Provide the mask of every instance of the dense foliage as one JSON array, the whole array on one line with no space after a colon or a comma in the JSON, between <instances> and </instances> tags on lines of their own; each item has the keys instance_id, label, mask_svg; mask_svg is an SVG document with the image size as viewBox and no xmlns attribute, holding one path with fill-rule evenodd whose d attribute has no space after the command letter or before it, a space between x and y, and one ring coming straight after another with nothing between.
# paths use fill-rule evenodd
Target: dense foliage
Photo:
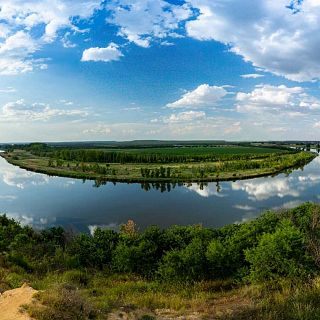
<instances>
[{"instance_id":1,"label":"dense foliage","mask_svg":"<svg viewBox=\"0 0 320 320\"><path fill-rule=\"evenodd\" d=\"M280 213L268 212L252 222L241 224L229 225L219 229L204 228L200 225L190 226L173 226L163 231L154 225L139 233L131 220L118 231L96 229L93 235L85 234L71 235L59 227L41 231L34 230L4 216L0 216L0 267L7 267L17 266L26 272L41 275L51 272L63 271L76 269L107 270L112 273L131 273L151 279L167 280L181 282L231 278L238 281L258 282L283 278L306 278L318 273L319 258L318 245L320 238L320 206L308 203L295 209L284 211Z\"/></svg>"}]
</instances>

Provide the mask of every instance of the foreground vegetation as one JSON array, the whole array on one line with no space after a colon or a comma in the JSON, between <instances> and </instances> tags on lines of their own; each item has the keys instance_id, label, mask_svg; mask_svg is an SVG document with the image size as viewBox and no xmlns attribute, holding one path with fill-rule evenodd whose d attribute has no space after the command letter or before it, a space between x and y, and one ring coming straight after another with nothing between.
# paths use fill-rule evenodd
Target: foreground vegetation
<instances>
[{"instance_id":1,"label":"foreground vegetation","mask_svg":"<svg viewBox=\"0 0 320 320\"><path fill-rule=\"evenodd\" d=\"M262 176L279 173L293 168L302 167L316 157L314 153L277 147L235 146L205 147L185 147L126 149L87 149L50 147L44 144L32 144L18 149L10 148L2 155L11 163L26 169L47 174L87 179L94 179L100 181L155 182L197 182L231 180Z\"/></svg>"},{"instance_id":2,"label":"foreground vegetation","mask_svg":"<svg viewBox=\"0 0 320 320\"><path fill-rule=\"evenodd\" d=\"M34 230L4 216L0 216L0 290L17 287L27 280L34 288L44 290L39 295L40 303L25 307L35 319L106 319L108 314L121 317L118 313L135 315L136 319L154 319L160 317L192 314L200 319L320 319L320 250L320 205L308 203L294 209L277 212L268 211L256 220L242 224L229 225L219 229L204 228L200 225L190 226L174 226L165 230L152 226L140 233L131 220L118 231L96 229L93 235L83 234L72 235L60 227L41 231Z\"/></svg>"}]
</instances>

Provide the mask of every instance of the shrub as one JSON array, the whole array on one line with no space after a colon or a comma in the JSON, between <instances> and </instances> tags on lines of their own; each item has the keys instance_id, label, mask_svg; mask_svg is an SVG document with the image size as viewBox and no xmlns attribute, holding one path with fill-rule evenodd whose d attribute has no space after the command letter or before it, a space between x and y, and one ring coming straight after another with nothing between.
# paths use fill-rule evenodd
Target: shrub
<instances>
[{"instance_id":1,"label":"shrub","mask_svg":"<svg viewBox=\"0 0 320 320\"><path fill-rule=\"evenodd\" d=\"M210 277L214 279L225 278L230 272L231 269L232 271L232 266L230 266L230 262L231 258L227 246L219 240L214 240L212 241L211 241L207 249L206 254L206 259L207 257L210 273Z\"/></svg>"},{"instance_id":2,"label":"shrub","mask_svg":"<svg viewBox=\"0 0 320 320\"><path fill-rule=\"evenodd\" d=\"M286 277L290 278L307 276L311 272L312 266L311 257L306 252L306 242L304 236L301 231L297 228L288 220L283 220L281 224L273 234L268 233L263 235L257 247L245 251L246 259L251 265L250 278L253 282L257 282L267 280L276 280L281 277Z\"/></svg>"},{"instance_id":3,"label":"shrub","mask_svg":"<svg viewBox=\"0 0 320 320\"><path fill-rule=\"evenodd\" d=\"M37 304L29 306L28 309L29 314L34 318L38 320L68 320L72 319L83 320L96 319L97 315L97 312L93 306L88 301L83 298L77 290L73 290L67 289L63 287L59 287L56 289L48 290L44 292L40 293L39 297L41 305Z\"/></svg>"},{"instance_id":4,"label":"shrub","mask_svg":"<svg viewBox=\"0 0 320 320\"><path fill-rule=\"evenodd\" d=\"M207 269L207 262L205 254L206 247L200 239L196 238L184 249L180 250L174 250L170 251L165 255L161 264L159 268L159 273L160 277L164 280L194 281L197 281L206 278L208 275L206 271Z\"/></svg>"},{"instance_id":5,"label":"shrub","mask_svg":"<svg viewBox=\"0 0 320 320\"><path fill-rule=\"evenodd\" d=\"M119 235L115 232L111 230L105 230L97 229L94 234L93 237L86 234L82 234L76 237L72 243L69 248L69 253L75 257L78 262L79 266L85 267L89 267L102 268L109 265L111 263L112 253L118 241Z\"/></svg>"}]
</instances>

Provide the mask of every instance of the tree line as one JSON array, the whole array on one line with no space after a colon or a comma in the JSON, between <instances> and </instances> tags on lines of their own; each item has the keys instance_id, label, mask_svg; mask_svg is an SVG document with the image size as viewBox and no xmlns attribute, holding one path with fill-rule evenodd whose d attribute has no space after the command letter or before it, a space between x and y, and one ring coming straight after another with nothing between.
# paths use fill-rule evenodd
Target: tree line
<instances>
[{"instance_id":1,"label":"tree line","mask_svg":"<svg viewBox=\"0 0 320 320\"><path fill-rule=\"evenodd\" d=\"M67 161L89 162L112 163L158 163L177 163L200 162L208 162L234 160L242 160L263 159L272 155L288 154L288 150L281 153L274 153L260 154L256 153L236 154L217 154L213 153L199 154L192 154L192 149L188 155L184 155L164 153L142 153L137 151L136 153L132 152L119 151L76 149L60 149L50 150L32 149L31 151L34 155L50 157L54 159L61 159ZM292 151L293 153L297 151Z\"/></svg>"}]
</instances>

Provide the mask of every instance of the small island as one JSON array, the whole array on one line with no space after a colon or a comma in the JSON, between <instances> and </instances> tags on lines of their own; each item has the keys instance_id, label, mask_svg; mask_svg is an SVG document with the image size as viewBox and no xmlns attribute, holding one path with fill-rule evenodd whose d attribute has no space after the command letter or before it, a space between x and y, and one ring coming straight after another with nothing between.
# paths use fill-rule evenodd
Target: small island
<instances>
[{"instance_id":1,"label":"small island","mask_svg":"<svg viewBox=\"0 0 320 320\"><path fill-rule=\"evenodd\" d=\"M194 144L173 145L164 146L152 145L126 146L128 145L98 147L94 145L80 146L76 145L50 145L42 143L33 143L26 145L9 146L1 155L10 163L34 172L44 173L49 175L101 181L128 182L203 182L237 180L272 175L302 167L314 159L318 155L312 152L286 146L274 145L259 145L251 143L243 144L212 145Z\"/></svg>"}]
</instances>

